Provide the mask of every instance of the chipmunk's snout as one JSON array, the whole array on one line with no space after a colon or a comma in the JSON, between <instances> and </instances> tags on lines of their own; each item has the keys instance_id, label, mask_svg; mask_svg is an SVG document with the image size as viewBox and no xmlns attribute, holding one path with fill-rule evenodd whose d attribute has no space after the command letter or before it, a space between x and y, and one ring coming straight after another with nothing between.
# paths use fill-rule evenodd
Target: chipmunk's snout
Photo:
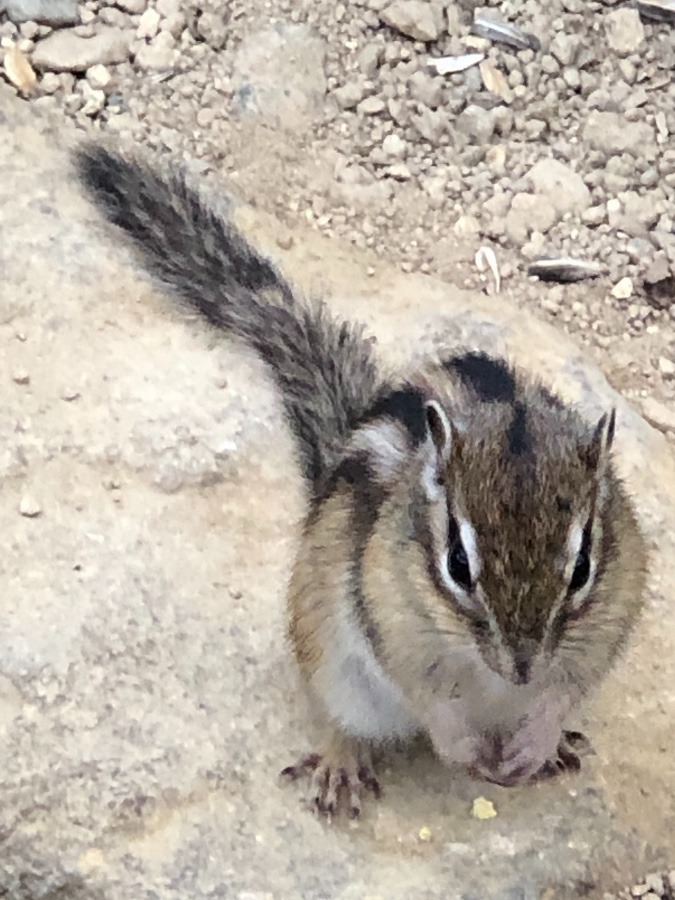
<instances>
[{"instance_id":1,"label":"chipmunk's snout","mask_svg":"<svg viewBox=\"0 0 675 900\"><path fill-rule=\"evenodd\" d=\"M531 676L531 660L524 658L516 658L514 665L514 679L517 684L525 684L529 683Z\"/></svg>"}]
</instances>

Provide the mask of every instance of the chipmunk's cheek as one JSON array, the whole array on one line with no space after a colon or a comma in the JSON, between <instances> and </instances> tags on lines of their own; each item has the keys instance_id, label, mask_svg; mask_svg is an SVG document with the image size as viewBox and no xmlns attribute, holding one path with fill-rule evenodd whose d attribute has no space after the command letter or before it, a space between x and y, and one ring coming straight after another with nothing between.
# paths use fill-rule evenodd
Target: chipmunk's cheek
<instances>
[{"instance_id":1,"label":"chipmunk's cheek","mask_svg":"<svg viewBox=\"0 0 675 900\"><path fill-rule=\"evenodd\" d=\"M482 742L480 737L467 721L465 702L460 699L454 698L437 702L429 712L427 728L435 750L439 757L448 764L472 765L482 756Z\"/></svg>"}]
</instances>

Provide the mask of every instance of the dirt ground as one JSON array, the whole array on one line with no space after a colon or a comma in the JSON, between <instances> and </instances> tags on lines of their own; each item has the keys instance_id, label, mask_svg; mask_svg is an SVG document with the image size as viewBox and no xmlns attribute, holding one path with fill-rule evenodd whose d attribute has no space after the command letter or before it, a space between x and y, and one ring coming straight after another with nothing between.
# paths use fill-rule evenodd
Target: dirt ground
<instances>
[{"instance_id":1,"label":"dirt ground","mask_svg":"<svg viewBox=\"0 0 675 900\"><path fill-rule=\"evenodd\" d=\"M636 20L635 9L609 2L412 3L358 2L119 0L118 4L62 2L59 13L13 0L0 16L5 71L28 111L153 152L170 155L241 200L245 225L309 293L328 294L342 310L379 323L390 336L403 327L428 344L439 329L470 344L507 346L592 407L594 394L610 391L593 362L625 400L626 467L648 495L643 512L663 566L668 568L672 457L631 410L639 411L670 440L675 432L675 204L675 24ZM245 386L257 370L209 346L208 362L198 362L202 350L173 323L167 337L142 338L149 359L123 372L130 344L148 328L148 316L130 299L106 359L71 367L69 358L95 318L93 309L74 327L78 297L68 300L67 325L32 312L40 284L6 280L3 323L14 394L4 423L11 502L37 502L62 480L68 487L61 527L42 514L23 520L10 567L14 583L25 590L33 579L54 627L65 589L29 567L30 541L67 560L68 529L81 536L83 559L103 567L76 521L78 504L86 508L91 533L110 531L121 559L134 558L136 545L151 556L146 569L106 575L100 596L148 594L140 606L125 606L113 624L121 660L144 646L153 665L112 663L87 643L87 632L100 640L106 628L88 604L86 582L75 587L71 640L83 667L89 657L118 704L135 703L152 717L130 683L152 684L152 665L172 679L157 703L165 725L151 717L158 758L141 737L133 762L134 729L114 747L131 768L108 797L113 762L99 746L87 762L66 745L57 752L65 771L84 779L82 793L60 794L44 757L58 746L59 729L87 728L100 714L96 699L50 648L48 627L37 647L28 621L17 632L8 613L1 632L11 660L4 668L3 709L14 710L16 689L39 710L39 741L27 713L5 733L8 752L28 746L26 768L8 786L3 836L10 835L7 896L38 898L41 864L66 873L49 888L84 897L148 896L162 873L164 896L276 898L265 878L226 874L233 860L252 860L257 872L269 861L289 897L447 896L447 873L462 881L457 897L481 896L468 861L496 859L490 897L597 896L657 869L632 895L673 899L666 873L675 858L661 836L672 829L672 764L663 762L674 720L665 670L658 670L660 616L672 617L668 574L655 582L644 642L600 703L600 762L574 806L574 787L552 794L552 817L541 819L542 843L523 817L528 802L498 797L501 829L481 838L454 809L427 810L404 789L394 792L393 809L364 826L376 864L357 837L339 835L336 860L325 860L332 844L282 813L279 827L270 823L263 779L248 781L242 752L269 766L277 759L253 737L250 709L221 703L214 687L203 687L216 735L178 698L204 676L198 657L205 652L219 683L263 695L263 720L286 747L294 726L276 718L278 671L290 676L274 652L249 670L229 657L219 663L217 641L199 645L198 630L208 620L254 661L275 648L277 608L267 608L283 565L257 576L245 559L258 539L243 466L247 455L275 498L289 488L262 448L281 428L272 398L257 390L254 422L247 417ZM161 529L168 513L202 536L226 509L234 540L227 552L229 618L216 613L219 545L209 536L204 550L187 538L188 557L208 574L199 588L207 608L190 610L190 580L170 562L181 542ZM23 247L54 261L53 240L88 246L82 277L94 290L97 245L89 246L91 221L69 237L4 214L5 247ZM600 266L600 277L577 284L547 284L527 276L529 262L548 255L573 255ZM65 171L28 152L9 169L30 200L31 215L65 214L59 188L27 189L32 163L47 179ZM473 17L481 12L517 23L543 45L520 51L469 33ZM173 586L170 616L187 616L188 653L177 673L171 660L182 639L176 622L163 622L164 650L152 650L157 598ZM225 769L255 808L250 828L236 798L212 800L224 776L217 749L228 742L227 717L239 723ZM239 391L228 394L226 414L212 396L204 412L190 419L189 392L233 379ZM66 342L52 362L62 382L53 401L34 374L65 326ZM450 76L434 75L429 58L484 53L484 65ZM203 847L223 827L233 829L228 852L204 863L205 882L190 875ZM183 352L186 386L172 394L171 378L152 369L168 350ZM170 722L179 734L187 721L204 743L194 763L171 742ZM74 678L85 712L71 721L58 693ZM100 789L111 817L101 832L83 796ZM502 290L474 261L481 246L495 250ZM41 796L45 815L26 828L17 812L31 794ZM186 415L189 429L219 446L201 455L179 436ZM431 851L401 826L411 811L419 827L432 823ZM247 629L246 597L258 604L259 641L233 633ZM48 136L57 126L31 125L11 114L17 150L32 127ZM417 764L425 802L436 794L441 776ZM547 888L536 856L549 852L562 843ZM282 845L291 833L308 844L284 867ZM289 521L281 512L267 527L266 540L283 541ZM125 275L129 262L116 256L113 271L133 298L140 288ZM352 852L374 879L373 895L345 860ZM17 51L38 75L34 89L17 75ZM119 475L130 480L122 523L115 502ZM29 441L31 421L16 429L26 394L39 437ZM152 799L135 820L127 804L144 790ZM69 843L50 854L49 833L64 827ZM90 500L101 479L109 481L100 510ZM13 271L26 280L30 264L13 255ZM184 493L197 489L201 500L192 515ZM80 894L66 878L69 865L83 880ZM160 533L157 551L150 551L145 527ZM73 430L59 451L61 416ZM388 873L380 853L406 863ZM517 824L512 836L501 818L502 807ZM77 838L68 830L80 814L84 823ZM210 500L200 495L226 473ZM143 782L142 766L150 767L154 789ZM525 873L521 882L508 878L515 864ZM33 873L19 894L21 867ZM578 815L578 837L564 825ZM467 802L472 789L461 783L458 795ZM150 621L135 620L149 602ZM111 293L105 321L115 320ZM284 807L275 793L269 810ZM116 387L109 399L104 374ZM660 479L663 506L654 503ZM92 730L103 747L106 731Z\"/></svg>"}]
</instances>

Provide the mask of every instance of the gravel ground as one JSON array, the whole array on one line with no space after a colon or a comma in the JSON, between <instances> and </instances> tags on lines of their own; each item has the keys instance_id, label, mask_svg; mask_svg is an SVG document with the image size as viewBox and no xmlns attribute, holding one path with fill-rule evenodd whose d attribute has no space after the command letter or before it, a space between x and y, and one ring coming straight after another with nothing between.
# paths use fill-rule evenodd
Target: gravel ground
<instances>
[{"instance_id":1,"label":"gravel ground","mask_svg":"<svg viewBox=\"0 0 675 900\"><path fill-rule=\"evenodd\" d=\"M614 386L640 405L647 419L672 437L675 432L675 80L675 22L652 22L626 4L588 0L505 0L480 7L468 0L452 3L415 0L356 0L350 4L321 0L196 0L118 0L114 5L94 0L0 0L0 50L5 76L30 103L61 110L84 129L114 133L120 141L185 158L207 178L225 178L242 198L292 226L300 220L373 251L373 263L432 274L448 283L494 291L493 279L476 267L475 256L481 245L495 251L504 293L575 336L601 364ZM599 265L599 277L576 284L546 284L527 275L528 264L544 256L572 256ZM523 29L527 50L471 33L476 15L507 21ZM621 896L674 899L675 876L653 875ZM456 74L438 75L429 60L476 54L475 64Z\"/></svg>"},{"instance_id":2,"label":"gravel ground","mask_svg":"<svg viewBox=\"0 0 675 900\"><path fill-rule=\"evenodd\" d=\"M480 280L473 259L481 243L496 249L505 291L588 344L617 388L644 404L649 419L667 432L675 426L667 405L675 393L673 198L675 194L675 81L675 25L642 20L635 9L613 2L507 0L481 8L469 0L447 3L418 0L359 0L348 5L327 0L234 0L226 4L212 0L120 0L115 4L69 0L4 0L5 20L0 29L5 52L15 45L39 75L32 96L37 104L61 107L83 127L117 132L120 138L198 160L233 183L243 198L270 209L290 224L303 216L325 232L342 236L407 270L427 271L449 282L469 286ZM537 256L569 254L597 263L603 275L595 282L546 286L527 276L527 264ZM273 132L292 133L284 148L285 165L252 166L240 146L252 118ZM470 33L475 14L510 20L538 39L541 48L520 50ZM437 75L428 60L468 52L484 55L482 63L457 74Z\"/></svg>"}]
</instances>

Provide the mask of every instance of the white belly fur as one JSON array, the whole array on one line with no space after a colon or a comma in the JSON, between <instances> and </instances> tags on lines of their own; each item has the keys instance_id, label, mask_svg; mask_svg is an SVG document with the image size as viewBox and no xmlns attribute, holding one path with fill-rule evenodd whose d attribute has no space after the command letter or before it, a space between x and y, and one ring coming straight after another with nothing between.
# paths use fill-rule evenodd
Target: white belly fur
<instances>
[{"instance_id":1,"label":"white belly fur","mask_svg":"<svg viewBox=\"0 0 675 900\"><path fill-rule=\"evenodd\" d=\"M384 741L412 736L421 727L405 706L402 693L385 673L376 659L369 644L349 613L340 613L338 621L332 621L330 640L331 653L325 655L321 666L315 674L312 683L314 689L324 704L329 717L346 732L354 737L376 741Z\"/></svg>"}]
</instances>

